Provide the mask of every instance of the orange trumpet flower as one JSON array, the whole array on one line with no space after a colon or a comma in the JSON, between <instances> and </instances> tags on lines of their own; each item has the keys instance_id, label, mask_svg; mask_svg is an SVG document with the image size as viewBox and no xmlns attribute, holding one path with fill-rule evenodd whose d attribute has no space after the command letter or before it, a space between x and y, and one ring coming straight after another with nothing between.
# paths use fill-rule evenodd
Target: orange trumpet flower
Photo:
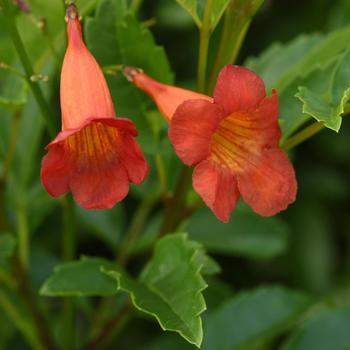
<instances>
[{"instance_id":1,"label":"orange trumpet flower","mask_svg":"<svg viewBox=\"0 0 350 350\"><path fill-rule=\"evenodd\" d=\"M169 124L169 138L178 156L186 165L195 166L193 177L193 187L220 220L227 222L233 209L241 195L257 214L271 216L284 209L295 200L297 187L294 169L287 156L278 146L281 134L278 122L278 97L275 90L271 96L266 96L264 83L258 75L243 67L228 65L222 69L218 79L213 98L187 90L163 84L156 81L139 70L128 67L124 70L125 75L137 86L153 98Z\"/></svg>"},{"instance_id":2,"label":"orange trumpet flower","mask_svg":"<svg viewBox=\"0 0 350 350\"><path fill-rule=\"evenodd\" d=\"M148 173L149 168L139 147L133 138L138 135L134 125L129 119L116 117L112 100L106 81L98 64L84 44L78 12L74 4L68 6L66 19L68 38L68 46L64 59L61 75L61 84L60 88L62 120L62 130L52 142L47 146L48 154L43 158L41 173L42 182L48 193L54 197L58 197L67 192L72 192L75 201L82 207L88 209L101 209L110 208L126 196L129 189L129 182L140 184Z\"/></svg>"}]
</instances>

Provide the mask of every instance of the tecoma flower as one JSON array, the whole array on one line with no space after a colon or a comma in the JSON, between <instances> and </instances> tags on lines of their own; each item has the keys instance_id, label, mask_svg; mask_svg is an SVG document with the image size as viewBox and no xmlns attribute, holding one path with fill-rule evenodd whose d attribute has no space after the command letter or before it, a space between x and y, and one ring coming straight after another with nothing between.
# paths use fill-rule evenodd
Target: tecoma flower
<instances>
[{"instance_id":1,"label":"tecoma flower","mask_svg":"<svg viewBox=\"0 0 350 350\"><path fill-rule=\"evenodd\" d=\"M297 187L294 169L287 156L279 147L281 133L278 123L278 95L274 89L271 96L266 96L264 83L258 75L243 67L227 65L221 71L216 85L213 98L187 90L163 84L154 80L140 70L127 67L124 72L128 79L151 96L169 123L169 138L178 156L186 165L195 166L193 177L193 187L208 206L220 220L227 223L240 195L255 212L263 216L271 216L285 209L295 200Z\"/></svg>"},{"instance_id":2,"label":"tecoma flower","mask_svg":"<svg viewBox=\"0 0 350 350\"><path fill-rule=\"evenodd\" d=\"M82 207L88 209L107 209L123 199L127 195L129 188L129 182L140 184L147 174L149 168L139 147L133 138L138 135L134 125L129 119L116 117L112 100L106 81L98 64L84 44L78 11L72 3L68 8L66 17L68 38L68 46L64 59L61 75L61 84L60 89L62 120L62 130L52 142L47 146L48 153L42 160L41 179L48 193L54 197L58 197L67 192L72 192L75 201Z\"/></svg>"}]
</instances>

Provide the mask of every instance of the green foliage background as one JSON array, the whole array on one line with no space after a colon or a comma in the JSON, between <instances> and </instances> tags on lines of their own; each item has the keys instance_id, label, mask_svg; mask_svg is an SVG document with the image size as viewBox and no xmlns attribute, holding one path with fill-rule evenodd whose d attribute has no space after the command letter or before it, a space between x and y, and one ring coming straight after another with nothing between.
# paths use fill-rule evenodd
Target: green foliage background
<instances>
[{"instance_id":1,"label":"green foliage background","mask_svg":"<svg viewBox=\"0 0 350 350\"><path fill-rule=\"evenodd\" d=\"M286 212L269 219L258 217L243 203L239 203L228 225L221 224L206 207L202 207L182 225L178 232L157 240L164 212L159 200L161 188L155 167L161 156L170 187L174 187L180 167L167 138L166 126L150 99L131 85L113 66L125 63L141 67L149 74L164 82L195 89L199 35L192 17L175 0L145 0L136 16L129 11L129 2L122 0L78 0L77 4L84 18L84 34L87 45L106 72L107 77L118 115L133 119L139 130L139 141L153 169L147 181L141 187L133 187L127 199L110 211L88 212L74 206L77 233L74 259L62 255L62 239L65 219L62 209L67 203L48 197L40 182L40 162L49 139L37 105L24 80L3 68L0 72L0 349L47 349L40 344L41 333L48 329L59 349L81 349L103 332L109 320L121 314L122 320L97 348L117 349L180 350L194 349L196 345L206 350L350 350L350 156L350 124L347 119L350 82L350 8L348 0L267 0L252 21L237 62L253 69L263 77L268 88L277 87L280 95L280 119L285 145L293 133L317 119L328 128L290 152L299 182L298 200ZM65 44L62 0L28 0L34 17L15 11L18 26L36 73L49 74L49 82L38 82L49 102L52 120L58 129L60 119L59 100L59 75ZM0 10L0 61L19 71L23 70L6 29L5 19ZM214 63L222 27L222 20L214 31L209 50L209 74ZM26 291L14 262L17 257L29 261L27 275L30 292ZM36 26L37 16L44 16L47 24L43 33ZM34 300L44 318L38 321L30 305ZM73 309L75 313L73 324L66 321L67 309ZM203 1L198 1L195 17L200 18L203 11ZM138 238L129 240L127 234L136 230ZM186 199L189 204L196 198L193 190ZM28 237L30 249L23 245L23 237ZM219 1L217 14L225 2ZM6 170L10 153L12 161Z\"/></svg>"}]
</instances>

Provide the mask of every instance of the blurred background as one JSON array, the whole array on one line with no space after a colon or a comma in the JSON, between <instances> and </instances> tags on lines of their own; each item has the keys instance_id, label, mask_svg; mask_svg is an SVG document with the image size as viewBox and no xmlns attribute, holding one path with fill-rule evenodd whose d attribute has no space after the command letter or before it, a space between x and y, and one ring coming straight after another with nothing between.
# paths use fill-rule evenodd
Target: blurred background
<instances>
[{"instance_id":1,"label":"blurred background","mask_svg":"<svg viewBox=\"0 0 350 350\"><path fill-rule=\"evenodd\" d=\"M209 311L214 309L233 292L268 284L280 284L307 292L332 306L350 305L350 120L345 120L339 134L329 130L324 130L292 151L291 156L295 165L299 184L298 200L275 220L261 222L252 220L246 228L235 222L235 216L246 215L244 204L234 215L229 225L219 224L207 208L202 208L188 223L189 236L202 242L220 266L221 273L208 277L209 288L205 293ZM237 63L242 65L250 57L259 55L274 42L286 43L302 33L325 33L350 23L350 0L267 0L252 22ZM35 166L27 164L33 150L28 147L28 153L19 155L13 167L23 175L23 189L14 181L7 184L8 217L14 221L17 198L22 196L27 185L31 184L26 201L31 203L29 215L32 241L31 252L31 278L37 291L60 259L61 244L59 228L62 220L60 207L42 191L39 179L40 159L49 140L47 136L38 137L39 156L35 156ZM194 87L196 78L198 32L190 16L172 0L144 0L138 16L148 23L157 43L164 47L175 76L176 85ZM95 255L113 258L113 251L122 237L138 202L138 190L134 190L133 195L128 197L123 205L119 205L109 213L95 213L89 216L78 208L79 243L77 255ZM173 334L162 335L160 329L139 315L130 322L111 349L179 350L195 348ZM137 274L149 256L147 245L159 222L156 209L154 217L145 229L135 256L130 263L131 273ZM21 336L16 333L5 315L0 314L0 349L22 350L28 348ZM55 91L50 98L53 116L59 121L58 69L49 77ZM0 61L6 61L11 55L6 51L8 39L0 22ZM22 148L32 137L24 132L26 128L31 128L35 134L43 131L29 121L20 131ZM265 349L269 350L278 349L285 336L275 338ZM214 34L210 52L215 52L221 28L219 24ZM2 161L8 135L0 139L0 152ZM256 226L263 229L258 235L247 235L246 231ZM9 123L2 123L0 135L9 134ZM90 306L81 299L80 308L88 313ZM235 230L240 232L231 243L228 237ZM0 108L0 118L7 118L8 111ZM61 307L58 302L50 306L52 311ZM30 100L26 108L33 108L34 101ZM78 318L78 324L84 324L84 317ZM141 187L141 192L147 190L147 184ZM170 155L170 162L179 162ZM57 57L62 58L63 51L59 51ZM35 0L36 7L43 0ZM83 4L85 0L79 0L78 5ZM1 71L0 78L5 78ZM11 196L16 191L17 197Z\"/></svg>"}]
</instances>

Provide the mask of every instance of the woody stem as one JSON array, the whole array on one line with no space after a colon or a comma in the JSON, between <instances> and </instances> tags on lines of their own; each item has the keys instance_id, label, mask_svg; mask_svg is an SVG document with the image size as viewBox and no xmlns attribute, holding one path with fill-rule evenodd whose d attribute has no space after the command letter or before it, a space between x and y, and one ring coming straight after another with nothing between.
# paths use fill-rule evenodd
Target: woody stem
<instances>
[{"instance_id":1,"label":"woody stem","mask_svg":"<svg viewBox=\"0 0 350 350\"><path fill-rule=\"evenodd\" d=\"M1 2L4 14L4 19L6 23L12 39L14 45L26 75L26 79L33 94L40 109L41 113L45 120L50 136L54 137L56 133L51 114L49 107L45 99L43 92L38 83L31 80L31 77L35 74L33 68L32 64L24 46L23 42L20 36L16 25L15 20L11 12L11 6L9 0L1 0Z\"/></svg>"}]
</instances>

